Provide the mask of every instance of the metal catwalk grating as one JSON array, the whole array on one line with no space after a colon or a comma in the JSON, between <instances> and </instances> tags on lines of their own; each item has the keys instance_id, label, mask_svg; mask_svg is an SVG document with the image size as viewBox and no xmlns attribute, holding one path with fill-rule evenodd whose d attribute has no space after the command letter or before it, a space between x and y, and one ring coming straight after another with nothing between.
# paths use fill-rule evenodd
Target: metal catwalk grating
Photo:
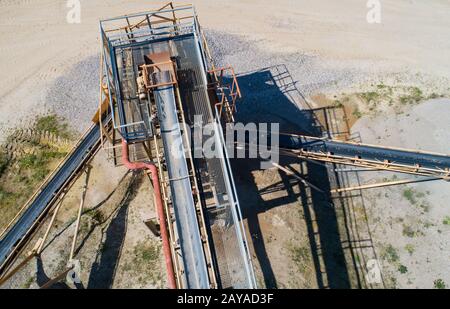
<instances>
[{"instance_id":1,"label":"metal catwalk grating","mask_svg":"<svg viewBox=\"0 0 450 309\"><path fill-rule=\"evenodd\" d=\"M246 270L248 266L247 256L241 252L245 245L237 230L241 228L233 214L235 205L231 205L232 198L229 192L232 182L224 172L224 158L196 158L195 163L203 188L203 195L214 194L214 205L208 205L206 214L210 227L209 232L214 250L216 266L219 274L218 282L222 288L247 288L253 285ZM192 129L194 125L194 116L202 116L203 125L214 125L214 119L207 89L206 75L201 59L200 52L197 39L193 36L182 40L174 41L178 51L177 58L180 94L187 120ZM211 137L203 135L203 141Z\"/></svg>"}]
</instances>

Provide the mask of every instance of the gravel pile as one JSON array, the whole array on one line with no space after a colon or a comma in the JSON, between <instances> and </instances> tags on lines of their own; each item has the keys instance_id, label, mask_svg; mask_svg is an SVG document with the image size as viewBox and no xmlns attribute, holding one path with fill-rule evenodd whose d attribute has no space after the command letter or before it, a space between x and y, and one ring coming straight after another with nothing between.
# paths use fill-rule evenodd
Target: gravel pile
<instances>
[{"instance_id":1,"label":"gravel pile","mask_svg":"<svg viewBox=\"0 0 450 309\"><path fill-rule=\"evenodd\" d=\"M302 110L313 108L308 99L310 95L318 92L333 91L338 87L351 84L365 76L357 69L335 68L316 56L303 53L272 53L257 47L262 45L240 36L207 30L206 34L209 45L215 61L218 66L225 66L232 65L236 72L243 97L238 106L236 121L262 123L279 123L282 131L287 132L292 131L297 133L300 129L305 133L314 134L313 122L311 113Z\"/></svg>"},{"instance_id":2,"label":"gravel pile","mask_svg":"<svg viewBox=\"0 0 450 309\"><path fill-rule=\"evenodd\" d=\"M304 126L313 122L310 118L310 114L300 110L310 109L316 107L310 98L313 94L322 93L332 95L344 92L348 93L366 91L374 84L384 83L388 85L417 85L421 88L440 93L447 93L449 89L449 83L447 79L415 72L413 68L397 66L383 60L353 59L341 59L337 60L300 52L293 53L277 52L269 52L265 41L253 41L245 37L206 29L205 32L210 49L217 66L233 66L237 75L243 98L238 106L236 120L244 122L279 122L283 127L279 128L283 131L297 131L302 130L306 133L313 133L314 128Z\"/></svg>"},{"instance_id":3,"label":"gravel pile","mask_svg":"<svg viewBox=\"0 0 450 309\"><path fill-rule=\"evenodd\" d=\"M239 107L238 119L245 121L298 123L306 115L297 109L306 109L314 107L307 98L316 93L339 93L352 88L360 90L361 85L377 82L381 79L394 82L427 83L426 76L408 73L409 69L396 67L382 61L358 59L347 60L343 59L337 60L328 59L315 55L303 53L268 52L264 47L267 42L251 40L247 37L206 29L205 33L213 56L218 67L232 65L239 77L239 82L244 98ZM75 131L84 132L91 124L91 119L98 105L98 80L99 56L93 56L79 62L66 74L58 78L49 89L44 100L45 110L55 113L65 118ZM432 77L429 84L436 85L436 77ZM444 80L437 85L448 86L448 81Z\"/></svg>"},{"instance_id":4,"label":"gravel pile","mask_svg":"<svg viewBox=\"0 0 450 309\"><path fill-rule=\"evenodd\" d=\"M60 116L64 117L73 129L81 133L85 131L91 124L91 120L98 106L99 94L99 56L92 56L74 65L73 68L64 75L56 79L53 85L48 90L45 100L45 105L47 110Z\"/></svg>"},{"instance_id":5,"label":"gravel pile","mask_svg":"<svg viewBox=\"0 0 450 309\"><path fill-rule=\"evenodd\" d=\"M355 82L360 82L364 80L366 75L360 68L360 62L350 66L329 62L314 55L309 55L301 52L295 53L274 53L268 52L258 47L267 43L249 40L244 37L210 30L204 30L213 56L218 65L232 65L237 73L241 75L246 75L252 72L281 65L285 65L292 76L293 80L297 82L297 88L306 96L316 92L338 87L347 86Z\"/></svg>"},{"instance_id":6,"label":"gravel pile","mask_svg":"<svg viewBox=\"0 0 450 309\"><path fill-rule=\"evenodd\" d=\"M299 91L306 97L320 92L325 93L340 93L344 91L361 91L361 87L382 81L386 84L405 85L420 85L440 93L447 92L449 88L449 80L446 78L417 71L416 68L407 67L383 60L363 59L333 59L316 55L299 52L295 53L286 53L282 51L278 53L268 52L264 48L269 42L252 40L247 37L206 29L205 33L213 56L217 64L221 66L232 65L238 75L245 76L256 71L282 65L286 66Z\"/></svg>"}]
</instances>

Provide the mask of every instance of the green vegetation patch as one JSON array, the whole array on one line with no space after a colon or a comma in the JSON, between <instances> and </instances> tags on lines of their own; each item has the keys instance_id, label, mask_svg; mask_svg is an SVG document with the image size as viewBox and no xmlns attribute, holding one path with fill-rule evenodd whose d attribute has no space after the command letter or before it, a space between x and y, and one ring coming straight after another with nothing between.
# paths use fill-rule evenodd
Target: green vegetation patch
<instances>
[{"instance_id":1,"label":"green vegetation patch","mask_svg":"<svg viewBox=\"0 0 450 309\"><path fill-rule=\"evenodd\" d=\"M100 224L104 222L106 218L102 211L98 209L96 209L91 212L88 213L91 218L95 224Z\"/></svg>"},{"instance_id":2,"label":"green vegetation patch","mask_svg":"<svg viewBox=\"0 0 450 309\"><path fill-rule=\"evenodd\" d=\"M415 230L412 226L404 224L403 227L402 234L407 237L412 238L420 236L422 236L425 234L421 231L416 229Z\"/></svg>"},{"instance_id":3,"label":"green vegetation patch","mask_svg":"<svg viewBox=\"0 0 450 309\"><path fill-rule=\"evenodd\" d=\"M434 288L437 289L445 289L446 287L446 286L445 282L441 279L436 279L434 282Z\"/></svg>"},{"instance_id":4,"label":"green vegetation patch","mask_svg":"<svg viewBox=\"0 0 450 309\"><path fill-rule=\"evenodd\" d=\"M291 246L289 249L292 259L297 266L302 272L306 271L306 265L308 264L309 258L309 252L308 248L304 247L299 247Z\"/></svg>"},{"instance_id":5,"label":"green vegetation patch","mask_svg":"<svg viewBox=\"0 0 450 309\"><path fill-rule=\"evenodd\" d=\"M400 96L400 98L399 99L401 104L416 104L425 99L425 98L422 91L417 87L409 87L408 90L407 94Z\"/></svg>"},{"instance_id":6,"label":"green vegetation patch","mask_svg":"<svg viewBox=\"0 0 450 309\"><path fill-rule=\"evenodd\" d=\"M443 224L446 225L450 225L450 216L446 216L443 220Z\"/></svg>"},{"instance_id":7,"label":"green vegetation patch","mask_svg":"<svg viewBox=\"0 0 450 309\"><path fill-rule=\"evenodd\" d=\"M430 207L429 203L426 200L426 193L417 191L412 188L408 188L403 191L403 197L407 200L408 200L410 204L417 206L425 213L430 211Z\"/></svg>"},{"instance_id":8,"label":"green vegetation patch","mask_svg":"<svg viewBox=\"0 0 450 309\"><path fill-rule=\"evenodd\" d=\"M0 208L3 214L6 212L9 207L12 207L16 205L16 201L20 198L20 194L15 193L10 191L6 189L0 184Z\"/></svg>"},{"instance_id":9,"label":"green vegetation patch","mask_svg":"<svg viewBox=\"0 0 450 309\"><path fill-rule=\"evenodd\" d=\"M51 114L51 115L39 117L36 119L35 126L35 130L43 132L49 132L61 137L66 138L71 138L72 134L68 128L68 124L59 117L57 115Z\"/></svg>"},{"instance_id":10,"label":"green vegetation patch","mask_svg":"<svg viewBox=\"0 0 450 309\"><path fill-rule=\"evenodd\" d=\"M290 280L291 287L296 287L313 288L310 284L312 279L311 277L312 273L312 259L310 250L309 246L303 245L299 245L291 241L286 243L286 248L289 254L289 257L293 264L292 270L289 272L290 276ZM302 280L298 279L302 278Z\"/></svg>"},{"instance_id":11,"label":"green vegetation patch","mask_svg":"<svg viewBox=\"0 0 450 309\"><path fill-rule=\"evenodd\" d=\"M13 147L0 147L0 209L2 216L0 216L0 228L8 224L22 206L35 191L55 166L67 153L64 147L58 147L61 145L42 142L40 138L35 138L43 131L48 132L67 139L70 135L66 125L59 119L55 115L37 118L34 126L31 131L37 136L31 136L27 139L17 138L22 135L21 131L13 132L6 140L8 145L15 145ZM9 150L12 148L16 150L13 151Z\"/></svg>"},{"instance_id":12,"label":"green vegetation patch","mask_svg":"<svg viewBox=\"0 0 450 309\"><path fill-rule=\"evenodd\" d=\"M398 270L401 274L404 274L408 272L408 270L406 266L404 265L399 265Z\"/></svg>"},{"instance_id":13,"label":"green vegetation patch","mask_svg":"<svg viewBox=\"0 0 450 309\"><path fill-rule=\"evenodd\" d=\"M416 199L414 190L412 188L408 188L403 191L403 197L407 199L411 204L416 204L417 200Z\"/></svg>"},{"instance_id":14,"label":"green vegetation patch","mask_svg":"<svg viewBox=\"0 0 450 309\"><path fill-rule=\"evenodd\" d=\"M125 265L125 269L127 269L136 275L139 283L143 285L150 283L155 286L161 287L163 280L163 275L161 271L160 263L161 253L161 243L151 240L150 240L140 242L134 247L133 252L133 257L131 265Z\"/></svg>"},{"instance_id":15,"label":"green vegetation patch","mask_svg":"<svg viewBox=\"0 0 450 309\"><path fill-rule=\"evenodd\" d=\"M384 249L382 253L382 258L386 260L391 263L395 263L399 261L399 256L397 250L390 244L389 243Z\"/></svg>"},{"instance_id":16,"label":"green vegetation patch","mask_svg":"<svg viewBox=\"0 0 450 309\"><path fill-rule=\"evenodd\" d=\"M27 279L27 280L22 286L23 289L30 289L31 285L34 283L35 279L35 278L36 277L32 276Z\"/></svg>"},{"instance_id":17,"label":"green vegetation patch","mask_svg":"<svg viewBox=\"0 0 450 309\"><path fill-rule=\"evenodd\" d=\"M4 150L0 149L0 178L6 170L8 166L9 162L9 161L6 154Z\"/></svg>"},{"instance_id":18,"label":"green vegetation patch","mask_svg":"<svg viewBox=\"0 0 450 309\"><path fill-rule=\"evenodd\" d=\"M18 164L21 169L26 171L29 179L28 183L33 183L39 181L43 181L50 172L49 165L56 159L61 159L68 153L64 152L60 152L49 149L42 148L34 154L29 154L25 155L19 159Z\"/></svg>"},{"instance_id":19,"label":"green vegetation patch","mask_svg":"<svg viewBox=\"0 0 450 309\"><path fill-rule=\"evenodd\" d=\"M159 261L160 253L161 248L155 244L149 242L149 243L142 242L137 245L134 249L135 261L140 262L138 261L142 261L146 263L153 263L157 261Z\"/></svg>"},{"instance_id":20,"label":"green vegetation patch","mask_svg":"<svg viewBox=\"0 0 450 309\"><path fill-rule=\"evenodd\" d=\"M354 117L358 119L362 117L363 115L357 106L353 111L353 113L352 113Z\"/></svg>"},{"instance_id":21,"label":"green vegetation patch","mask_svg":"<svg viewBox=\"0 0 450 309\"><path fill-rule=\"evenodd\" d=\"M338 107L346 106L348 107L347 103L352 102L356 103L356 107L352 106L352 113L355 118L359 119L362 115L373 116L385 111L387 107L393 108L397 114L401 114L405 112L405 107L409 105L415 105L425 100L439 98L449 96L449 93L439 94L435 92L426 91L416 86L396 85L387 85L382 82L378 84L372 84L368 90L363 92L347 93L343 93L339 96L335 96L334 105Z\"/></svg>"},{"instance_id":22,"label":"green vegetation patch","mask_svg":"<svg viewBox=\"0 0 450 309\"><path fill-rule=\"evenodd\" d=\"M409 244L405 245L405 249L411 256L414 252L415 250L415 248L412 244Z\"/></svg>"},{"instance_id":23,"label":"green vegetation patch","mask_svg":"<svg viewBox=\"0 0 450 309\"><path fill-rule=\"evenodd\" d=\"M371 102L378 101L381 95L379 92L373 91L369 91L371 92L365 92L360 94L363 99L370 103Z\"/></svg>"}]
</instances>

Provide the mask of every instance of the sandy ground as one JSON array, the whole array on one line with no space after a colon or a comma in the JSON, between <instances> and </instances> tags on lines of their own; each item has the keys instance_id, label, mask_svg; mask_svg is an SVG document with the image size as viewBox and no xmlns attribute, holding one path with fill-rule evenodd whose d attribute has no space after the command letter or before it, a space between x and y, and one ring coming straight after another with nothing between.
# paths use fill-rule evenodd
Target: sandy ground
<instances>
[{"instance_id":1,"label":"sandy ground","mask_svg":"<svg viewBox=\"0 0 450 309\"><path fill-rule=\"evenodd\" d=\"M387 247L392 246L398 254L398 259L391 260L383 259L384 278L388 281L395 277L395 286L402 288L433 288L435 280L442 279L447 285L450 280L450 272L447 266L450 255L449 226L444 224L444 219L450 215L448 207L448 200L450 192L450 183L442 181L422 183L380 189L368 190L364 192L364 198L368 212L369 223L373 232L372 236L381 256ZM438 99L424 102L414 107L406 114L388 117L382 116L366 119L362 119L353 126L353 131L359 131L364 141L368 143L419 149L450 154L449 135L450 99ZM359 173L363 183L373 183L387 178L392 179L392 175L388 173ZM398 273L400 265L406 266L407 272L403 274ZM397 174L398 179L406 179L411 177ZM407 192L412 192L412 198L408 198Z\"/></svg>"},{"instance_id":2,"label":"sandy ground","mask_svg":"<svg viewBox=\"0 0 450 309\"><path fill-rule=\"evenodd\" d=\"M448 1L382 0L382 23L378 25L366 23L366 2L358 0L329 1L298 0L262 1L223 1L195 1L202 26L207 29L213 51L219 63L234 65L241 78L245 95L260 90L253 88L259 77L250 73L269 67L272 76L276 66L286 66L300 91L314 108L320 106L313 96L323 92L330 98L343 92L360 91L374 82L415 85L441 93L449 91L450 69L449 49L450 10ZM0 141L11 128L27 125L28 120L38 114L54 111L66 118L75 130L82 132L90 125L89 121L98 103L99 19L158 6L158 2L82 0L81 24L67 24L65 1L47 0L0 1ZM386 247L392 245L400 257L392 262L379 258L388 287L433 287L434 280L441 279L450 285L448 227L442 225L446 202L449 197L449 183L438 182L410 186L417 192L425 192L421 199L431 206L427 213L418 205L413 205L402 196L406 186L363 192L363 198L374 249L381 258ZM310 212L301 199L302 188L292 188L284 182L285 189L273 194L280 195L285 207L273 207L269 197L245 197L249 204L262 205L261 212L251 218L254 223L261 223L260 231L249 231L251 239L259 244L254 254L259 284L263 286L294 287L325 287L310 269L324 264L315 260L307 234L318 227L302 222ZM359 133L364 142L416 148L449 153L450 112L448 100L441 99L408 107L402 115L384 113L377 116L364 116L356 122L352 130ZM243 176L242 188L260 189L287 178L272 171L250 171ZM274 108L273 103L284 101L275 95L273 101L259 102L259 96L245 102L255 103L261 113L268 111L285 120L295 121L297 116L290 106L279 104L280 108ZM99 197L92 196L92 204L116 186L113 180L99 183ZM405 224L421 230L412 238L403 234ZM127 240L131 249L141 238L136 235ZM267 257L258 256L262 244L267 248ZM408 271L405 275L398 271L399 263L407 267ZM252 111L248 104L242 106L244 116ZM363 182L372 180L371 176L360 175ZM335 278L335 286L343 286L341 278ZM412 255L405 248L408 244L414 248ZM130 282L131 287L144 286L138 282ZM134 200L141 201L143 193L139 193ZM272 265L272 274L263 268ZM115 282L113 286L124 286L126 283ZM317 215L328 219L330 214ZM351 259L345 250L346 260ZM391 176L375 175L380 178Z\"/></svg>"},{"instance_id":3,"label":"sandy ground","mask_svg":"<svg viewBox=\"0 0 450 309\"><path fill-rule=\"evenodd\" d=\"M338 1L314 1L310 0L292 1L224 1L195 1L202 25L207 28L247 37L260 48L278 53L299 52L324 57L325 61L337 69L345 69L350 65L372 74L381 69L398 70L408 67L438 76L450 77L450 60L443 51L450 49L450 44L446 30L450 28L450 12L447 1L383 1L382 12L382 23L378 25L368 24L366 20L367 9L364 1L354 0ZM75 117L80 111L72 106L83 106L86 116L94 110L97 103L97 91L96 87L97 71L94 66L99 49L98 19L143 10L151 6L145 1L81 1L82 12L80 24L67 24L66 17L68 10L65 6L65 1L46 0L38 1L9 1L0 2L0 68L0 115L0 126L3 131L25 121L30 116L50 110L56 110L64 114L65 109L73 112L66 115ZM89 124L83 119L73 119L78 124L75 128L81 131ZM89 63L92 70L78 68ZM69 72L73 72L69 81L63 77ZM152 0L151 7L157 6L158 2ZM79 79L88 80L83 84ZM219 16L220 9L225 13Z\"/></svg>"}]
</instances>

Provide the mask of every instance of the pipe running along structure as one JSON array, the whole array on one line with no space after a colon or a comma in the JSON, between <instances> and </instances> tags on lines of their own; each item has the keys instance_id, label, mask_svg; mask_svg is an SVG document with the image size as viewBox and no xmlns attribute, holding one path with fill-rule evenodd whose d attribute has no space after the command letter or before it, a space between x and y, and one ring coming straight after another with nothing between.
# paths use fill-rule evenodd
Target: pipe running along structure
<instances>
[{"instance_id":1,"label":"pipe running along structure","mask_svg":"<svg viewBox=\"0 0 450 309\"><path fill-rule=\"evenodd\" d=\"M164 209L162 200L159 179L158 174L158 170L153 162L130 162L128 154L128 145L126 141L122 138L122 162L125 167L131 170L137 170L144 169L149 171L152 180L154 191L156 208L160 225L160 230L162 242L163 250L167 272L169 286L172 290L177 288L176 284L175 275L171 253L170 246L169 236L168 236L166 220L164 213Z\"/></svg>"},{"instance_id":2,"label":"pipe running along structure","mask_svg":"<svg viewBox=\"0 0 450 309\"><path fill-rule=\"evenodd\" d=\"M236 191L230 166L226 155L219 158L199 158L194 156L190 139L184 133L187 126L193 128L196 124L195 119L203 119L205 125L213 125L221 146L223 142L218 135L222 134L213 109L217 103L225 109L223 115L233 112L232 106L239 91L234 77L227 94L230 99L225 99L225 86L217 76L224 74L224 69L216 69L206 47L194 7L190 5L175 7L170 3L159 10L102 20L100 24L105 62L103 70L109 95L110 112L113 120L112 150L115 158L116 136L125 139L129 147L130 160L136 162L151 160L158 164L164 208L168 217L168 229L172 251L172 259L178 287L192 289L217 288L255 288L256 284ZM150 137L156 141L154 147L149 147ZM146 149L141 157L139 149Z\"/></svg>"}]
</instances>

